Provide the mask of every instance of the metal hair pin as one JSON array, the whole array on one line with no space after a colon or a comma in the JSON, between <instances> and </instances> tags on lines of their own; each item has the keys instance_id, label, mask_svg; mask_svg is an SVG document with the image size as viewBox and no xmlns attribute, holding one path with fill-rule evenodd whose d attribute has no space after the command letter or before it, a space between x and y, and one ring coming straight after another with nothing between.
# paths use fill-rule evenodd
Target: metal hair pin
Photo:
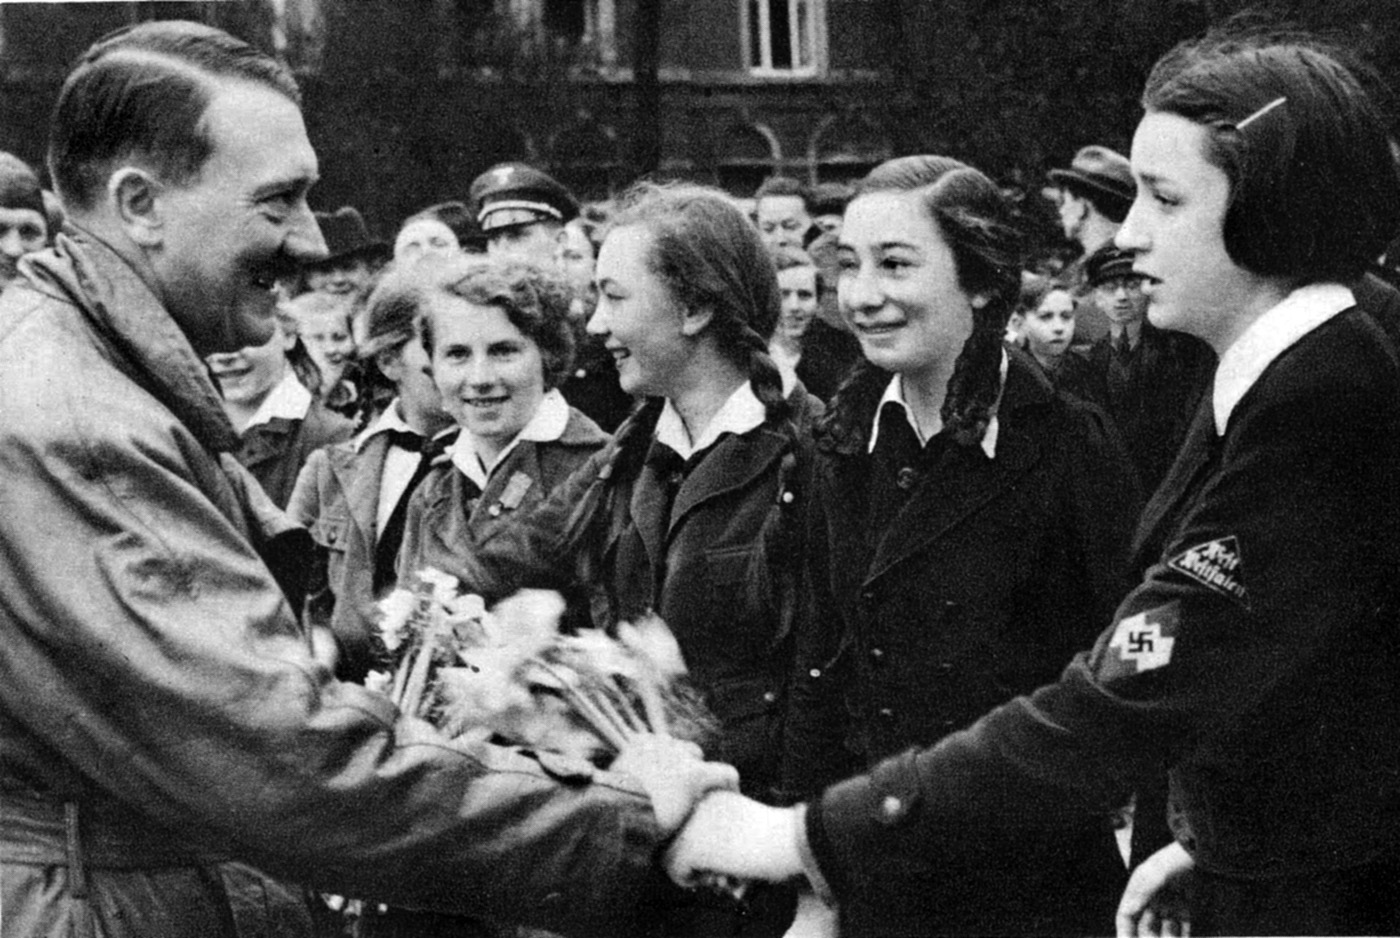
<instances>
[{"instance_id":1,"label":"metal hair pin","mask_svg":"<svg viewBox=\"0 0 1400 938\"><path fill-rule=\"evenodd\" d=\"M1286 102L1286 97L1281 96L1269 102L1242 120L1235 124L1236 130L1242 130L1249 125L1275 109Z\"/></svg>"}]
</instances>

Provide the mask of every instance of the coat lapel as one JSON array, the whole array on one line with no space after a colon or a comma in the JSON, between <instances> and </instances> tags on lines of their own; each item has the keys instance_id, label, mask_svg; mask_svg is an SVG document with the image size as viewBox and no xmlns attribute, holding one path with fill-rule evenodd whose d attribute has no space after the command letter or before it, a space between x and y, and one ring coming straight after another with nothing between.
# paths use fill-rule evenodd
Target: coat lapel
<instances>
[{"instance_id":1,"label":"coat lapel","mask_svg":"<svg viewBox=\"0 0 1400 938\"><path fill-rule=\"evenodd\" d=\"M1141 518L1131 552L1131 570L1141 570L1157 560L1165 545L1168 524L1176 519L1178 507L1189 492L1218 445L1214 420L1213 396L1208 392L1202 398L1181 450L1160 486L1151 496Z\"/></svg>"},{"instance_id":2,"label":"coat lapel","mask_svg":"<svg viewBox=\"0 0 1400 938\"><path fill-rule=\"evenodd\" d=\"M389 435L382 433L371 437L357 453L350 447L336 447L329 450L331 470L345 491L350 516L360 538L368 545L373 546L377 536L377 518L379 495L384 464L389 444Z\"/></svg>"},{"instance_id":3,"label":"coat lapel","mask_svg":"<svg viewBox=\"0 0 1400 938\"><path fill-rule=\"evenodd\" d=\"M966 522L992 502L1009 492L1042 457L1040 442L1019 428L1005 424L1000 427L996 458L990 458L978 447L950 446L922 480L904 510L898 515L877 547L866 577L867 582L872 581L903 560L943 537L951 530Z\"/></svg>"},{"instance_id":4,"label":"coat lapel","mask_svg":"<svg viewBox=\"0 0 1400 938\"><path fill-rule=\"evenodd\" d=\"M998 404L999 426L995 457L988 457L981 447L947 446L935 465L925 473L903 511L895 519L877 547L865 580L872 581L896 564L918 552L977 514L986 506L1009 492L1043 457L1041 440L1027 426L1039 426L1039 421L1022 419L1022 410L1044 410L1056 393L1042 372L1019 355L1012 355L1003 394Z\"/></svg>"},{"instance_id":5,"label":"coat lapel","mask_svg":"<svg viewBox=\"0 0 1400 938\"><path fill-rule=\"evenodd\" d=\"M687 477L677 494L671 513L669 531L674 531L688 514L709 501L747 486L785 452L786 438L780 433L764 428L753 432L725 437L699 463Z\"/></svg>"}]
</instances>

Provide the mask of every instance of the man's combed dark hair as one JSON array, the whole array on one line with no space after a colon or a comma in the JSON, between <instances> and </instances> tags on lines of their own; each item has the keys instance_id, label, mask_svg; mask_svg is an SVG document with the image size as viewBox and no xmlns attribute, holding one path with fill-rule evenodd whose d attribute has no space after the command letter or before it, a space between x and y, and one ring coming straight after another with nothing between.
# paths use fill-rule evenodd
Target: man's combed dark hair
<instances>
[{"instance_id":1,"label":"man's combed dark hair","mask_svg":"<svg viewBox=\"0 0 1400 938\"><path fill-rule=\"evenodd\" d=\"M959 286L966 295L985 297L986 304L973 310L973 329L955 361L941 413L944 425L961 445L977 445L984 436L1000 392L1002 347L1007 323L1019 297L1025 240L1010 202L985 174L950 157L920 155L895 158L876 167L858 184L856 198L872 192L915 192L953 254Z\"/></svg>"},{"instance_id":2,"label":"man's combed dark hair","mask_svg":"<svg viewBox=\"0 0 1400 938\"><path fill-rule=\"evenodd\" d=\"M1237 265L1258 274L1285 278L1296 283L1354 279L1381 254L1400 229L1400 184L1383 114L1358 80L1359 66L1309 36L1228 28L1177 47L1159 60L1148 79L1142 99L1146 111L1182 116L1207 128L1204 158L1224 171L1230 181L1230 201L1223 226L1226 251Z\"/></svg>"},{"instance_id":3,"label":"man's combed dark hair","mask_svg":"<svg viewBox=\"0 0 1400 938\"><path fill-rule=\"evenodd\" d=\"M87 50L64 83L50 123L48 165L58 193L69 208L91 208L112 172L124 164L139 165L175 186L192 181L209 156L213 145L201 121L216 90L216 79L238 79L268 87L300 105L300 93L290 71L274 59L223 31L201 24L182 21L156 21L131 26L107 35Z\"/></svg>"}]
</instances>

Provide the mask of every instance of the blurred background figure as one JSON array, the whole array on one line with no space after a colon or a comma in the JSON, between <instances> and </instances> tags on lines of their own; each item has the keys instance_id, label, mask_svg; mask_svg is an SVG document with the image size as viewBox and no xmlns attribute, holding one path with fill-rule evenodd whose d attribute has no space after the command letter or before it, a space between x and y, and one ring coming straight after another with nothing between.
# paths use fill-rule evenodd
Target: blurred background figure
<instances>
[{"instance_id":1,"label":"blurred background figure","mask_svg":"<svg viewBox=\"0 0 1400 938\"><path fill-rule=\"evenodd\" d=\"M424 208L404 220L395 238L392 251L394 261L398 263L411 262L424 255L435 255L449 259L464 250L456 228L471 216L462 202L444 202Z\"/></svg>"},{"instance_id":2,"label":"blurred background figure","mask_svg":"<svg viewBox=\"0 0 1400 938\"><path fill-rule=\"evenodd\" d=\"M428 360L413 331L418 309L416 280L425 276L424 264L389 270L369 298L361 353L365 368L375 370L396 393L377 419L353 439L312 453L301 472L287 512L310 531L323 554L307 605L311 624L329 628L339 652L335 674L343 680L362 680L373 661L371 651L378 596L393 585L394 562L401 542L408 498L431 464L433 452L441 453L450 439L441 436L452 424L427 369Z\"/></svg>"},{"instance_id":3,"label":"blurred background figure","mask_svg":"<svg viewBox=\"0 0 1400 938\"><path fill-rule=\"evenodd\" d=\"M312 291L283 302L279 307L290 320L317 369L319 379L315 387L308 385L326 407L343 416L351 416L359 410L360 393L360 372L351 325L353 296Z\"/></svg>"},{"instance_id":4,"label":"blurred background figure","mask_svg":"<svg viewBox=\"0 0 1400 938\"><path fill-rule=\"evenodd\" d=\"M210 354L206 361L223 397L224 409L240 438L240 445L233 455L248 469L278 506L286 508L300 470L314 449L350 438L354 424L325 408L299 376L290 355L297 349L296 321L279 309L273 336L263 345L246 347L235 352Z\"/></svg>"},{"instance_id":5,"label":"blurred background figure","mask_svg":"<svg viewBox=\"0 0 1400 938\"><path fill-rule=\"evenodd\" d=\"M389 246L372 236L360 212L353 207L344 206L330 213L316 212L315 216L329 251L327 259L303 266L302 281L305 290L349 297L367 292L374 275L390 256Z\"/></svg>"},{"instance_id":6,"label":"blurred background figure","mask_svg":"<svg viewBox=\"0 0 1400 938\"><path fill-rule=\"evenodd\" d=\"M1016 335L1015 344L1027 351L1032 359L1056 387L1082 398L1087 395L1090 383L1088 361L1071 350L1076 326L1076 301L1069 289L1044 276L1033 274L1023 274L1019 301L1011 319L1010 330Z\"/></svg>"},{"instance_id":7,"label":"blurred background figure","mask_svg":"<svg viewBox=\"0 0 1400 938\"><path fill-rule=\"evenodd\" d=\"M547 268L554 264L564 226L579 214L578 202L569 190L548 174L525 163L500 163L476 178L470 188L470 200L486 240L486 253L492 257L505 257Z\"/></svg>"},{"instance_id":8,"label":"blurred background figure","mask_svg":"<svg viewBox=\"0 0 1400 938\"><path fill-rule=\"evenodd\" d=\"M1166 474L1183 443L1193 415L1212 380L1217 357L1203 341L1185 333L1158 329L1146 317L1148 302L1140 275L1133 272L1134 254L1110 245L1090 256L1084 273L1099 309L1106 315L1110 331L1089 348L1086 393L1106 410L1121 432L1146 493L1153 492Z\"/></svg>"},{"instance_id":9,"label":"blurred background figure","mask_svg":"<svg viewBox=\"0 0 1400 938\"><path fill-rule=\"evenodd\" d=\"M575 333L574 365L560 387L567 400L609 433L614 432L634 407L635 401L619 384L616 363L600 337L589 333L585 327L597 304L597 290L593 280L597 256L609 217L608 205L601 203L588 203L581 208L579 216L564 225L557 251L557 264L560 272L573 291L570 307L570 321Z\"/></svg>"},{"instance_id":10,"label":"blurred background figure","mask_svg":"<svg viewBox=\"0 0 1400 938\"><path fill-rule=\"evenodd\" d=\"M854 190L850 185L843 183L821 183L811 189L809 203L813 224L822 233L835 237L839 236L845 207L853 196Z\"/></svg>"},{"instance_id":11,"label":"blurred background figure","mask_svg":"<svg viewBox=\"0 0 1400 938\"><path fill-rule=\"evenodd\" d=\"M813 221L809 205L809 193L807 187L797 180L787 176L774 176L764 181L755 193L756 222L764 242L772 250L788 247L805 247Z\"/></svg>"},{"instance_id":12,"label":"blurred background figure","mask_svg":"<svg viewBox=\"0 0 1400 938\"><path fill-rule=\"evenodd\" d=\"M0 152L0 292L18 275L18 261L24 255L44 248L48 243L51 233L45 206L43 191L37 174L23 161L7 152Z\"/></svg>"},{"instance_id":13,"label":"blurred background figure","mask_svg":"<svg viewBox=\"0 0 1400 938\"><path fill-rule=\"evenodd\" d=\"M1056 203L1064 236L1079 246L1082 252L1079 258L1062 272L1061 279L1080 301L1077 330L1082 344L1092 343L1108 332L1103 313L1097 309L1084 276L1085 266L1096 252L1112 248L1112 240L1121 226L1135 195L1136 187L1127 157L1105 146L1091 145L1082 148L1076 153L1069 167L1050 170L1048 174L1052 186L1049 191Z\"/></svg>"}]
</instances>

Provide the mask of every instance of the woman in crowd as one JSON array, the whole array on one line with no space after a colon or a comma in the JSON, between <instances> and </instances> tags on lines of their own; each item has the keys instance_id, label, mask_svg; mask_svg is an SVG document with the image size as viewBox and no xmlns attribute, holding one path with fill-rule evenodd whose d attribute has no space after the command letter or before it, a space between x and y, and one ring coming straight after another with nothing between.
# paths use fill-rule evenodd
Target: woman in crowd
<instances>
[{"instance_id":1,"label":"woman in crowd","mask_svg":"<svg viewBox=\"0 0 1400 938\"><path fill-rule=\"evenodd\" d=\"M350 323L354 297L311 290L285 302L281 306L294 322L296 333L315 364L319 375L319 387L313 389L327 408L348 417L357 410L356 404L360 397L359 380L360 371L356 361L356 347Z\"/></svg>"},{"instance_id":2,"label":"woman in crowd","mask_svg":"<svg viewBox=\"0 0 1400 938\"><path fill-rule=\"evenodd\" d=\"M399 567L404 577L428 566L442 566L468 545L485 545L515 518L530 512L610 439L591 419L569 405L558 386L571 370L574 334L569 321L570 290L561 280L528 264L463 258L442 266L421 264L410 273L421 341L442 404L461 429L447 462L431 472L410 503Z\"/></svg>"},{"instance_id":3,"label":"woman in crowd","mask_svg":"<svg viewBox=\"0 0 1400 938\"><path fill-rule=\"evenodd\" d=\"M411 262L423 256L434 256L449 259L464 251L465 247L459 237L458 229L469 223L470 214L465 205L454 201L432 205L408 217L400 227L393 244L393 260L400 265Z\"/></svg>"},{"instance_id":4,"label":"woman in crowd","mask_svg":"<svg viewBox=\"0 0 1400 938\"><path fill-rule=\"evenodd\" d=\"M790 793L805 797L849 773L852 754L865 767L914 745L929 745L1011 694L1052 680L1072 651L1093 637L1123 591L1128 541L1140 506L1129 463L1098 411L1060 396L1032 360L1002 345L1007 321L1019 297L1022 237L1010 205L987 176L950 158L915 155L886 162L862 180L842 222L838 299L866 357L836 395L817 429L816 523L808 554L816 612L801 633L787 732L784 782ZM1027 837L1017 855L992 868L965 867L912 859L862 883L861 898L842 907L846 935L1088 933L1111 914L1126 877L1107 810L1101 817L1077 819L1044 840Z\"/></svg>"},{"instance_id":5,"label":"woman in crowd","mask_svg":"<svg viewBox=\"0 0 1400 938\"><path fill-rule=\"evenodd\" d=\"M933 748L904 754L826 791L803 810L778 811L731 798L703 802L674 852L677 876L692 868L779 879L806 866L843 904L856 901L878 871L918 858L947 865L990 868L1062 817L1095 815L1120 800L1142 774L1169 768L1172 843L1137 869L1118 911L1119 934L1176 932L1188 921L1193 934L1394 934L1400 927L1400 694L1395 592L1400 560L1400 375L1393 346L1350 289L1400 225L1400 188L1382 114L1337 55L1298 38L1223 34L1179 47L1159 61L1148 80L1131 156L1138 194L1116 243L1136 254L1132 269L1145 278L1151 322L1198 336L1220 356L1211 394L1200 408L1182 452L1143 515L1133 563L1141 578L1093 649L1076 657L1057 682L1000 708Z\"/></svg>"},{"instance_id":6,"label":"woman in crowd","mask_svg":"<svg viewBox=\"0 0 1400 938\"><path fill-rule=\"evenodd\" d=\"M769 351L779 369L785 390L790 390L800 379L807 391L825 401L835 386L816 388L810 382L813 376L803 366L804 362L810 363L811 358L803 354L803 340L815 317L821 291L819 273L812 258L802 249L787 247L772 252L777 273L782 305L780 318L769 343Z\"/></svg>"},{"instance_id":7,"label":"woman in crowd","mask_svg":"<svg viewBox=\"0 0 1400 938\"><path fill-rule=\"evenodd\" d=\"M621 389L646 401L620 428L614 440L572 476L538 509L479 546L460 538L438 565L490 599L528 585L564 591L577 618L606 629L655 611L675 634L690 672L721 726L709 755L738 767L745 792L767 800L775 796L783 702L791 661L790 629L799 606L804 506L812 455L808 430L817 403L802 392L786 398L766 345L779 316L780 298L771 261L753 225L725 194L707 187L639 184L625 196L614 215L597 263L598 306L587 326L616 358ZM695 934L775 934L786 920L788 901L779 894L760 891L742 916L701 896L674 926Z\"/></svg>"},{"instance_id":8,"label":"woman in crowd","mask_svg":"<svg viewBox=\"0 0 1400 938\"><path fill-rule=\"evenodd\" d=\"M252 474L278 507L286 508L300 471L311 454L320 447L349 439L354 429L350 421L328 410L314 392L318 374L314 363L297 344L297 321L279 305L276 328L268 342L229 353L212 354L206 361L221 392L225 411L241 440L235 456Z\"/></svg>"},{"instance_id":9,"label":"woman in crowd","mask_svg":"<svg viewBox=\"0 0 1400 938\"><path fill-rule=\"evenodd\" d=\"M543 506L482 545L461 538L451 545L455 556L433 558L481 593L495 595L527 585L564 589L599 627L610 627L654 609L674 631L690 668L724 727L715 755L739 768L748 791L765 796L775 782L781 699L789 663L785 641L795 605L799 557L799 464L807 462L809 399L785 400L765 340L777 320L780 302L772 266L756 232L738 208L720 192L702 187L639 185L620 207L600 253L597 271L599 303L588 326L616 357L622 389L647 400L608 445L560 487ZM434 361L443 353L434 336Z\"/></svg>"},{"instance_id":10,"label":"woman in crowd","mask_svg":"<svg viewBox=\"0 0 1400 938\"><path fill-rule=\"evenodd\" d=\"M1019 346L1027 352L1056 387L1078 397L1086 399L1091 382L1089 366L1085 359L1071 350L1075 330L1077 301L1068 289L1041 275L1023 274L1019 302L1010 320Z\"/></svg>"},{"instance_id":11,"label":"woman in crowd","mask_svg":"<svg viewBox=\"0 0 1400 938\"><path fill-rule=\"evenodd\" d=\"M427 370L426 356L416 339L417 281L410 273L391 266L368 300L360 353L392 395L381 414L353 439L312 453L300 474L287 508L288 515L311 532L319 553L305 615L312 626L323 627L337 648L336 675L343 680L361 681L375 665L376 601L392 586L409 498L431 465L433 452L441 453L451 423Z\"/></svg>"},{"instance_id":12,"label":"woman in crowd","mask_svg":"<svg viewBox=\"0 0 1400 938\"><path fill-rule=\"evenodd\" d=\"M561 232L556 258L560 271L574 292L570 308L576 343L575 366L563 383L563 391L568 400L609 432L615 431L632 410L634 399L619 386L616 364L600 336L587 333L586 324L597 304L597 294L593 281L597 257L608 220L608 209L604 204L590 203L583 206L578 216L566 224Z\"/></svg>"}]
</instances>

